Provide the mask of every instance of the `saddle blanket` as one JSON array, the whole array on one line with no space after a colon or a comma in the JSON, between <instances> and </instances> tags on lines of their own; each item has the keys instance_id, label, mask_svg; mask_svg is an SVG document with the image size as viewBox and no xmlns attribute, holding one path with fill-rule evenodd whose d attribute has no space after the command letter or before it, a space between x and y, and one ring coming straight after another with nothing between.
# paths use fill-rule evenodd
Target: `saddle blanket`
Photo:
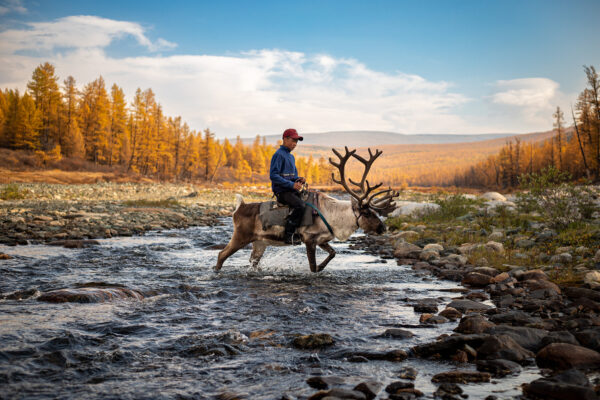
<instances>
[{"instance_id":1,"label":"saddle blanket","mask_svg":"<svg viewBox=\"0 0 600 400\"><path fill-rule=\"evenodd\" d=\"M262 224L263 230L267 230L273 226L285 226L286 218L291 210L288 206L280 205L275 201L268 201L260 203L259 214L259 218ZM300 226L307 226L312 225L314 221L314 216L318 213L307 205ZM318 207L316 203L318 197L316 192L308 192L308 195L302 197L303 200L311 203Z\"/></svg>"}]
</instances>

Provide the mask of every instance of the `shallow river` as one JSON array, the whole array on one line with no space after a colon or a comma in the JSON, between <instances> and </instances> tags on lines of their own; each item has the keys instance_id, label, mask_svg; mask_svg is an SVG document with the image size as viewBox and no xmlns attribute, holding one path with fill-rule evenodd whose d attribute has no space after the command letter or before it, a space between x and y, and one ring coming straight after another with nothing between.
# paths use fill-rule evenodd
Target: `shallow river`
<instances>
[{"instance_id":1,"label":"shallow river","mask_svg":"<svg viewBox=\"0 0 600 400\"><path fill-rule=\"evenodd\" d=\"M413 345L430 341L444 333L451 333L456 323L421 328L410 304L420 298L441 298L440 308L458 294L448 292L457 285L420 275L407 267L350 249L347 243L333 243L338 254L323 272L313 275L309 270L303 246L268 249L258 269L248 267L249 249L243 249L229 259L219 274L212 272L218 251L210 247L227 242L231 234L231 220L225 220L224 225L154 233L141 237L107 239L92 248L74 250L44 246L0 247L0 251L16 256L11 260L0 260L0 294L33 288L44 291L96 282L122 285L145 292L145 300L124 300L92 304L50 304L37 301L35 297L24 300L0 300L0 398L137 398L205 399L228 393L244 393L251 399L305 398L317 391L307 386L306 379L314 375L343 377L348 388L367 379L376 379L386 384L396 380L400 368L410 366L420 371L414 385L430 398L436 386L430 382L432 375L459 367L450 363L409 359L403 362L375 361L352 363L338 356L341 349L370 350L408 349ZM537 368L530 367L517 376L480 384L461 385L470 398L483 398L490 394L503 398L511 398L521 393L519 385L539 377ZM333 347L319 351L298 350L290 344L295 334L329 333L337 340ZM385 329L402 326L416 334L410 339L377 338ZM318 260L325 257L325 252L318 252Z\"/></svg>"}]
</instances>

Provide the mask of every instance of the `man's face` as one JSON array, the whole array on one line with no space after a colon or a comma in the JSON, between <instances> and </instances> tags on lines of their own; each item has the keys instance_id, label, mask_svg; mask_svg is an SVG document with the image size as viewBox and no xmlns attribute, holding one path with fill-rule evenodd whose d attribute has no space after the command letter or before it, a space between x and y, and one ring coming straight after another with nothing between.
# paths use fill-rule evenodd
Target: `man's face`
<instances>
[{"instance_id":1,"label":"man's face","mask_svg":"<svg viewBox=\"0 0 600 400\"><path fill-rule=\"evenodd\" d=\"M298 139L293 139L289 137L284 137L283 140L283 145L289 149L291 151L293 151L296 146L298 142Z\"/></svg>"}]
</instances>

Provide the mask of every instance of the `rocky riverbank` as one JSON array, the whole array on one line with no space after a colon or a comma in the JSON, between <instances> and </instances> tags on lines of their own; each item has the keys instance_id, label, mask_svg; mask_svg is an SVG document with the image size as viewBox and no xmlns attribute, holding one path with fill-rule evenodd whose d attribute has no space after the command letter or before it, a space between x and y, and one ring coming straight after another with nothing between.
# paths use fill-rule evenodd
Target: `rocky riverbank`
<instances>
[{"instance_id":1,"label":"rocky riverbank","mask_svg":"<svg viewBox=\"0 0 600 400\"><path fill-rule=\"evenodd\" d=\"M600 254L598 250L597 220L593 219L574 226L580 233L578 237L566 228L558 231L551 228L551 222L534 215L521 215L512 203L495 195L495 200L476 201L451 218L444 218L442 214L450 208L446 203L404 203L387 223L397 229L385 236L363 238L351 246L388 259L395 259L398 265L409 265L420 274L461 283L466 288L441 310L437 299L415 302L414 309L423 325L457 323L452 336L443 335L434 342L413 347L407 353L407 357L444 360L455 364L455 370L434 377L434 382L444 382L434 396L445 399L459 399L462 389L457 385L503 378L520 373L522 366L537 365L544 376L523 386L523 396L533 399L597 399L600 392L600 288L598 283ZM401 380L392 388L386 387L391 399L412 399L420 396L409 380ZM405 216L423 208L429 209L424 213ZM489 399L498 398L490 394Z\"/></svg>"},{"instance_id":2,"label":"rocky riverbank","mask_svg":"<svg viewBox=\"0 0 600 400\"><path fill-rule=\"evenodd\" d=\"M0 245L24 245L30 243L51 243L74 247L93 245L93 241L84 241L91 239L138 235L151 230L161 230L203 225L211 226L218 223L220 217L230 215L235 191L224 189L209 189L186 185L167 184L99 183L86 185L25 184L13 185L0 185L0 191L7 200L0 201ZM247 199L262 199L266 192L256 188L246 188L241 191Z\"/></svg>"}]
</instances>

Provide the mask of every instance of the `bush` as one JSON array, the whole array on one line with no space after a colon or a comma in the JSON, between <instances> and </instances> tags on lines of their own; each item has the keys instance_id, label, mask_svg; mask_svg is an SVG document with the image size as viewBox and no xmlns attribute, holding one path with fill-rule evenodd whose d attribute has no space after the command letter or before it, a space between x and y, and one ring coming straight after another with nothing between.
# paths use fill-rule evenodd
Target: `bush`
<instances>
[{"instance_id":1,"label":"bush","mask_svg":"<svg viewBox=\"0 0 600 400\"><path fill-rule=\"evenodd\" d=\"M452 195L437 199L434 202L441 206L439 209L431 209L423 212L416 216L417 217L425 222L444 222L451 221L468 213L473 210L473 207L478 204L478 200L469 199L460 194Z\"/></svg>"},{"instance_id":2,"label":"bush","mask_svg":"<svg viewBox=\"0 0 600 400\"><path fill-rule=\"evenodd\" d=\"M549 224L557 229L563 229L572 224L589 218L597 210L596 195L592 188L588 186L576 186L572 183L568 182L569 174L559 171L551 166L542 170L540 174L529 174L520 176L520 184L529 192L518 193L516 202L519 208L526 212L539 212Z\"/></svg>"},{"instance_id":3,"label":"bush","mask_svg":"<svg viewBox=\"0 0 600 400\"><path fill-rule=\"evenodd\" d=\"M0 199L5 200L14 200L23 199L27 197L30 193L27 189L20 189L18 185L14 184L9 184L4 186L0 192Z\"/></svg>"}]
</instances>

